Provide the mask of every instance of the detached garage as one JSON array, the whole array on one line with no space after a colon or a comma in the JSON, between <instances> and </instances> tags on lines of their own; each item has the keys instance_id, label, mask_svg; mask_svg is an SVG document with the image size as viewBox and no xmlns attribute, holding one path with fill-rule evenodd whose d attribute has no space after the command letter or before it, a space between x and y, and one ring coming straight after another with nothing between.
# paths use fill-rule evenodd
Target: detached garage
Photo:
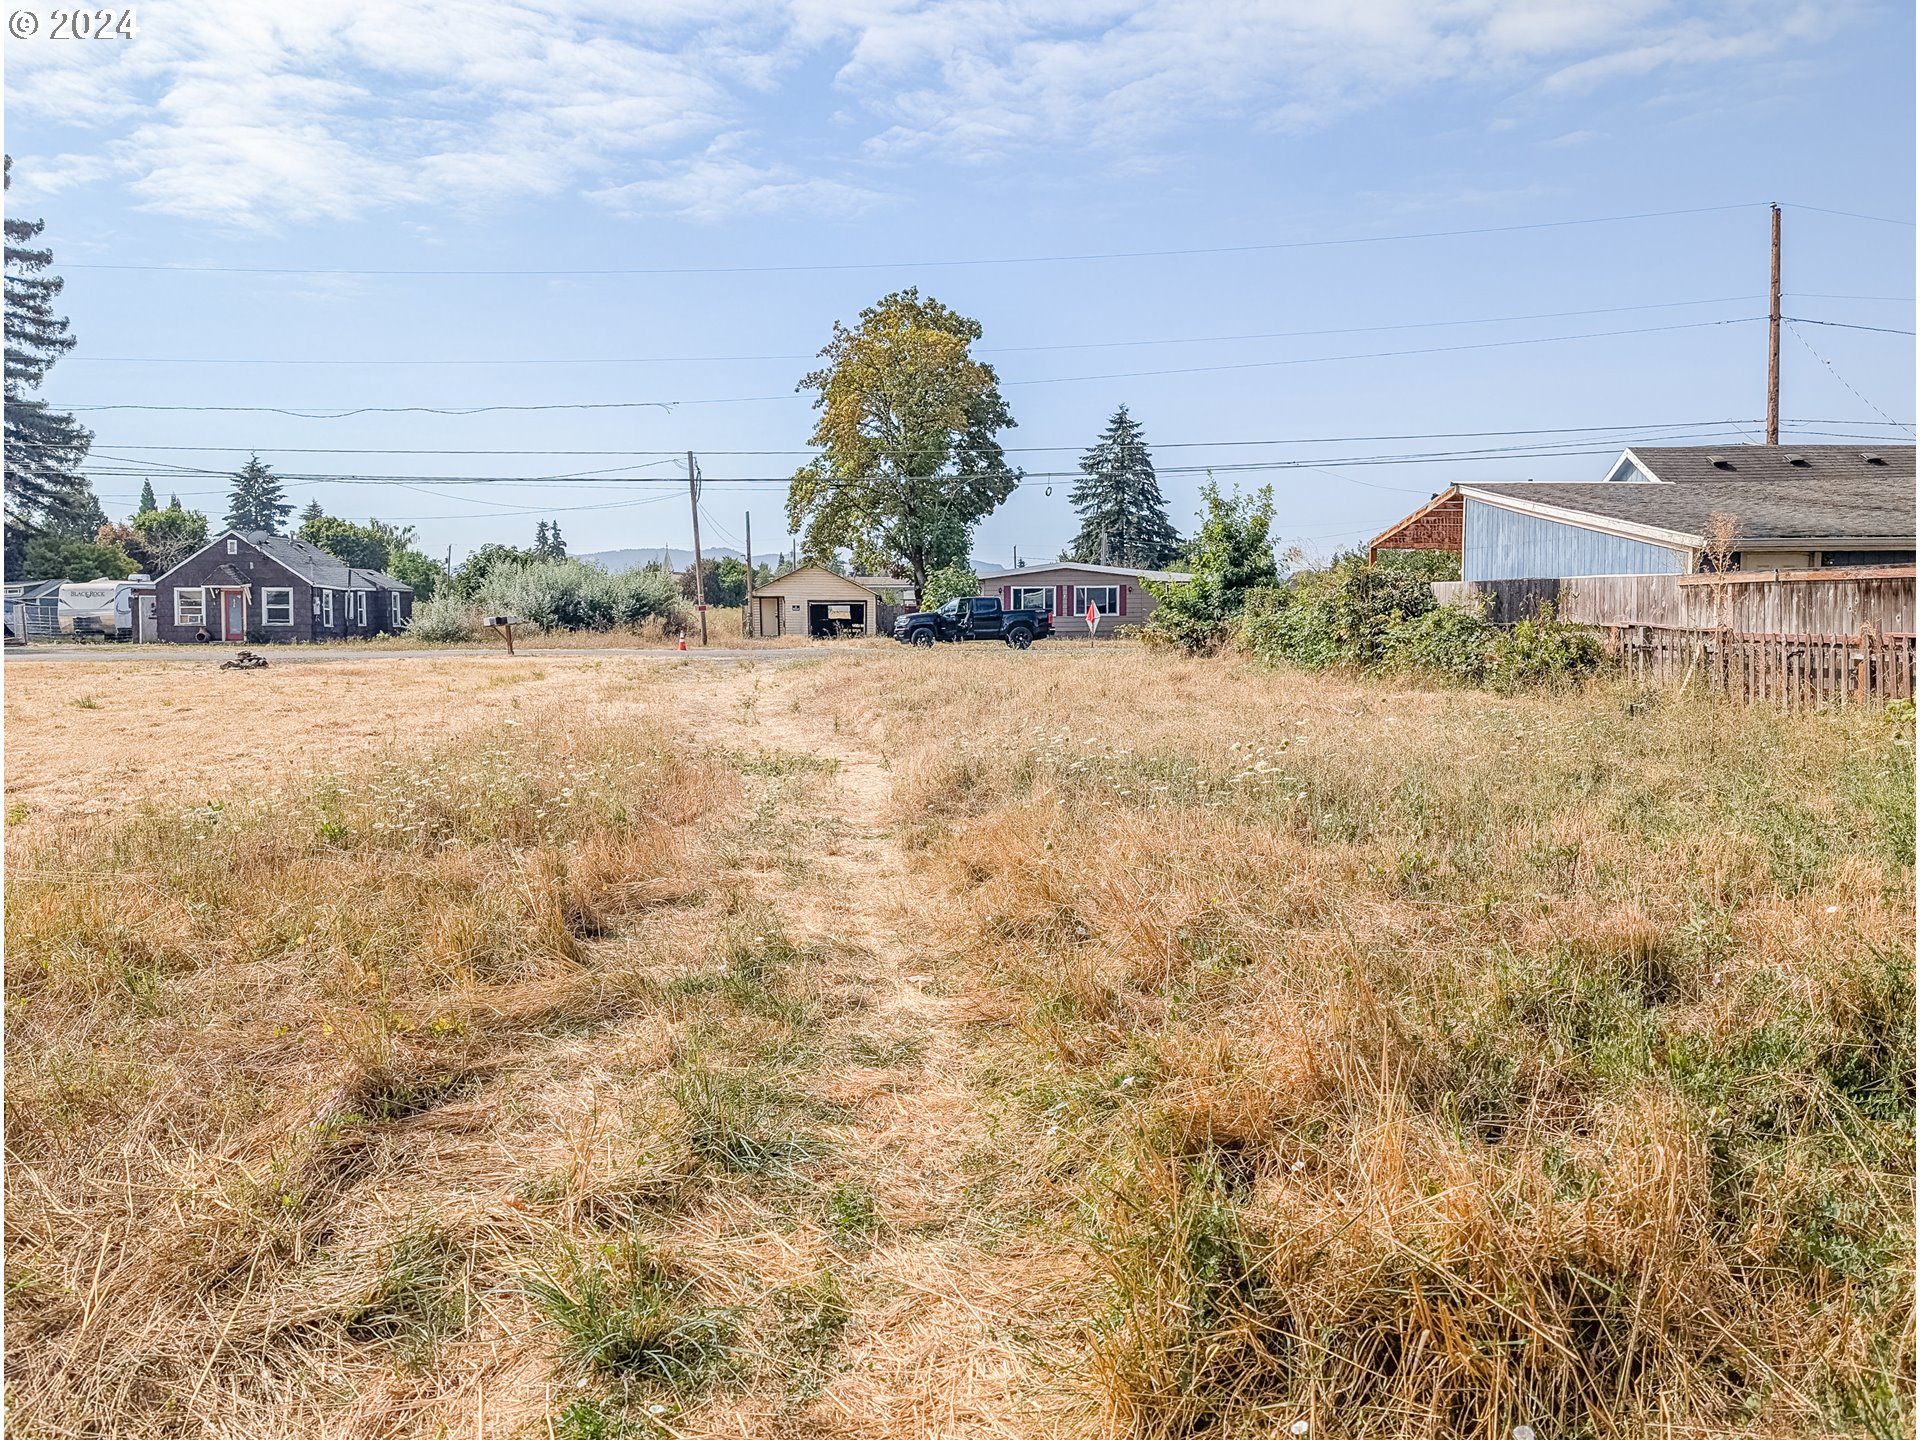
<instances>
[{"instance_id":1,"label":"detached garage","mask_svg":"<svg viewBox=\"0 0 1920 1440\"><path fill-rule=\"evenodd\" d=\"M854 580L817 566L802 566L754 590L748 606L749 634L765 638L788 636L827 638L874 635L880 622L880 599L876 592Z\"/></svg>"}]
</instances>

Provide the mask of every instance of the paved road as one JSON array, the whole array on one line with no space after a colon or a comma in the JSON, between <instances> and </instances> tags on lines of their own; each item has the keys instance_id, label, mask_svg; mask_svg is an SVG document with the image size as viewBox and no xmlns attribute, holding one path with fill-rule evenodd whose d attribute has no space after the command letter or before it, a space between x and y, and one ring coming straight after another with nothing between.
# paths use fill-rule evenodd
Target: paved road
<instances>
[{"instance_id":1,"label":"paved road","mask_svg":"<svg viewBox=\"0 0 1920 1440\"><path fill-rule=\"evenodd\" d=\"M846 653L870 653L875 647L832 646L735 649L690 647L686 652L657 648L576 648L520 645L512 658L548 660L639 659L662 661L734 662L752 660L779 663ZM41 645L5 650L4 664L45 663L146 662L214 667L232 656L236 650L217 646ZM451 647L427 649L341 649L317 647L257 646L272 665L426 660L452 658L508 658L503 647Z\"/></svg>"}]
</instances>

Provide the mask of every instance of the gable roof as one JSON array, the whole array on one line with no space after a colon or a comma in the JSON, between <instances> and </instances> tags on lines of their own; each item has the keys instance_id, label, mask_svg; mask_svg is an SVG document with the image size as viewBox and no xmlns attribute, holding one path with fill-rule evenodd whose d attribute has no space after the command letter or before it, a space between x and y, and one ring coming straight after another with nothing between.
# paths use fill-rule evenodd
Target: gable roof
<instances>
[{"instance_id":1,"label":"gable roof","mask_svg":"<svg viewBox=\"0 0 1920 1440\"><path fill-rule=\"evenodd\" d=\"M1016 568L981 571L979 575L980 580L1004 580L1061 570L1069 570L1163 582L1184 582L1192 579L1191 573L1103 565L1059 560L1051 562L1029 564Z\"/></svg>"},{"instance_id":2,"label":"gable roof","mask_svg":"<svg viewBox=\"0 0 1920 1440\"><path fill-rule=\"evenodd\" d=\"M822 566L809 564L781 573L766 583L755 586L753 592L756 596L785 594L783 586L796 577L811 573L846 586L871 599L878 600L877 594L867 586L850 577L838 574Z\"/></svg>"},{"instance_id":3,"label":"gable roof","mask_svg":"<svg viewBox=\"0 0 1920 1440\"><path fill-rule=\"evenodd\" d=\"M259 531L236 531L231 533L246 541L263 555L313 585L324 588L410 591L411 587L383 571L350 566L332 554L297 538Z\"/></svg>"},{"instance_id":4,"label":"gable roof","mask_svg":"<svg viewBox=\"0 0 1920 1440\"><path fill-rule=\"evenodd\" d=\"M1626 450L1605 477L1609 482L1654 480L1681 485L1713 484L1734 481L1782 484L1870 485L1892 476L1911 488L1915 480L1915 446L1877 446L1863 442L1849 445L1744 444L1709 446L1633 447Z\"/></svg>"},{"instance_id":5,"label":"gable roof","mask_svg":"<svg viewBox=\"0 0 1920 1440\"><path fill-rule=\"evenodd\" d=\"M1460 485L1464 497L1581 526L1692 548L1701 547L1709 517L1717 511L1734 515L1739 523L1738 542L1748 546L1777 542L1806 547L1821 542L1833 548L1904 549L1915 545L1915 499L1911 449L1904 474L1892 463L1849 478L1725 478L1697 477L1682 483L1622 483L1615 481L1580 483L1533 482Z\"/></svg>"}]
</instances>

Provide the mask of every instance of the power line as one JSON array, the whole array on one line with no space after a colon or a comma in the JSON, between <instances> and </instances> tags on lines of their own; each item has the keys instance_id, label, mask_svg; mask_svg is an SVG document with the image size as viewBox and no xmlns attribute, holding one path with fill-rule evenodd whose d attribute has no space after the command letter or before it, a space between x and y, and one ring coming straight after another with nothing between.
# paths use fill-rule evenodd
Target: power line
<instances>
[{"instance_id":1,"label":"power line","mask_svg":"<svg viewBox=\"0 0 1920 1440\"><path fill-rule=\"evenodd\" d=\"M1152 250L934 260L680 267L548 268L464 268L460 269L263 267L102 262L67 262L62 268L196 274L400 277L579 277L721 275L840 272L885 269L918 269L1092 262L1269 252L1502 234L1639 221L1754 209L1755 203L1698 207L1562 220L1368 236Z\"/></svg>"},{"instance_id":2,"label":"power line","mask_svg":"<svg viewBox=\"0 0 1920 1440\"><path fill-rule=\"evenodd\" d=\"M74 413L139 412L276 414L298 419L335 420L370 414L430 414L461 418L490 413L573 412L654 408L671 412L678 406L743 403L799 399L799 391L777 396L712 397L664 401L578 402L452 407L414 406L364 406L335 410L313 407L178 405L138 403L81 403L63 407ZM1758 322L1763 316L1748 316L1729 319L1429 347L1137 371L1005 380L1005 385L1045 385L1206 373L1431 355L1710 328Z\"/></svg>"},{"instance_id":3,"label":"power line","mask_svg":"<svg viewBox=\"0 0 1920 1440\"><path fill-rule=\"evenodd\" d=\"M1180 345L1231 343L1513 323L1760 301L1766 297L1745 295L1523 314L1342 327L1220 335L982 347L980 354L1035 353ZM87 363L276 366L527 366L809 362L819 358L817 353L599 357L375 358L333 357L244 358L159 356L75 356L69 358Z\"/></svg>"},{"instance_id":4,"label":"power line","mask_svg":"<svg viewBox=\"0 0 1920 1440\"><path fill-rule=\"evenodd\" d=\"M1829 372L1842 386L1868 407L1872 409L1890 424L1898 425L1879 406L1869 399L1844 378L1830 360L1814 348L1795 324L1791 329L1795 337ZM1900 426L1910 431L1912 426Z\"/></svg>"},{"instance_id":5,"label":"power line","mask_svg":"<svg viewBox=\"0 0 1920 1440\"><path fill-rule=\"evenodd\" d=\"M1787 208L1912 228L1916 227L1914 221L1814 206L1782 202Z\"/></svg>"},{"instance_id":6,"label":"power line","mask_svg":"<svg viewBox=\"0 0 1920 1440\"><path fill-rule=\"evenodd\" d=\"M1722 420L1680 422L1635 422L1600 425L1458 432L1418 432L1263 439L1214 440L1191 442L1152 442L1152 450L1318 444L1341 444L1415 440L1501 438L1538 435L1576 435L1692 429L1720 429L1754 421ZM114 449L168 452L196 452L217 451L241 455L266 450L277 454L426 455L532 455L577 456L654 455L677 461L685 452L624 449L458 448L426 447L317 447L189 445L153 445L115 442ZM820 453L817 447L742 450L701 448L698 453L710 457L810 456ZM1085 441L1070 444L1002 446L1003 453L1081 452L1087 448ZM1808 420L1801 424L1876 424L1881 422ZM131 463L162 465L169 462L135 461Z\"/></svg>"},{"instance_id":7,"label":"power line","mask_svg":"<svg viewBox=\"0 0 1920 1440\"><path fill-rule=\"evenodd\" d=\"M1915 335L1914 330L1909 330L1832 321L1810 319L1803 317L1783 317L1783 319L1797 324L1807 324L1911 337Z\"/></svg>"}]
</instances>

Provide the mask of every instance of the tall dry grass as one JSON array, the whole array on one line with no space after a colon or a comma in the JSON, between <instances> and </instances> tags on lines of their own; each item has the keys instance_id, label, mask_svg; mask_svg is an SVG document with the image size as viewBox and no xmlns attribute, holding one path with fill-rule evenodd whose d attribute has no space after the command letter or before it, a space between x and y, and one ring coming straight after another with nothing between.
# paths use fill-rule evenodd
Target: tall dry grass
<instances>
[{"instance_id":1,"label":"tall dry grass","mask_svg":"<svg viewBox=\"0 0 1920 1440\"><path fill-rule=\"evenodd\" d=\"M559 710L425 755L396 751L243 803L39 822L12 836L7 904L6 1293L9 1434L63 1436L644 1434L711 1401L716 1380L780 1395L799 1359L782 1304L819 1286L837 1170L812 1143L821 1118L767 1055L800 1051L796 1037L857 1004L838 953L789 940L761 897L788 884L796 845L817 823L808 797L828 768L671 744L656 725L607 726ZM745 1253L735 1229L763 1227L762 1177L730 1173L715 1135L773 1158L815 1240L774 1265Z\"/></svg>"},{"instance_id":2,"label":"tall dry grass","mask_svg":"<svg viewBox=\"0 0 1920 1440\"><path fill-rule=\"evenodd\" d=\"M1021 1037L982 1078L1018 1098L1025 1120L1004 1135L1080 1203L1070 1227L1103 1277L1104 1304L1087 1318L1093 1390L1112 1435L1271 1435L1303 1421L1317 1433L1383 1435L1748 1435L1911 1434L1913 1397L1914 932L1912 715L1781 716L1597 688L1571 696L1506 698L1113 653L945 656L819 675L815 698L887 745L896 771L896 821L920 845L924 877L958 911L949 942L1018 1012Z\"/></svg>"}]
</instances>

